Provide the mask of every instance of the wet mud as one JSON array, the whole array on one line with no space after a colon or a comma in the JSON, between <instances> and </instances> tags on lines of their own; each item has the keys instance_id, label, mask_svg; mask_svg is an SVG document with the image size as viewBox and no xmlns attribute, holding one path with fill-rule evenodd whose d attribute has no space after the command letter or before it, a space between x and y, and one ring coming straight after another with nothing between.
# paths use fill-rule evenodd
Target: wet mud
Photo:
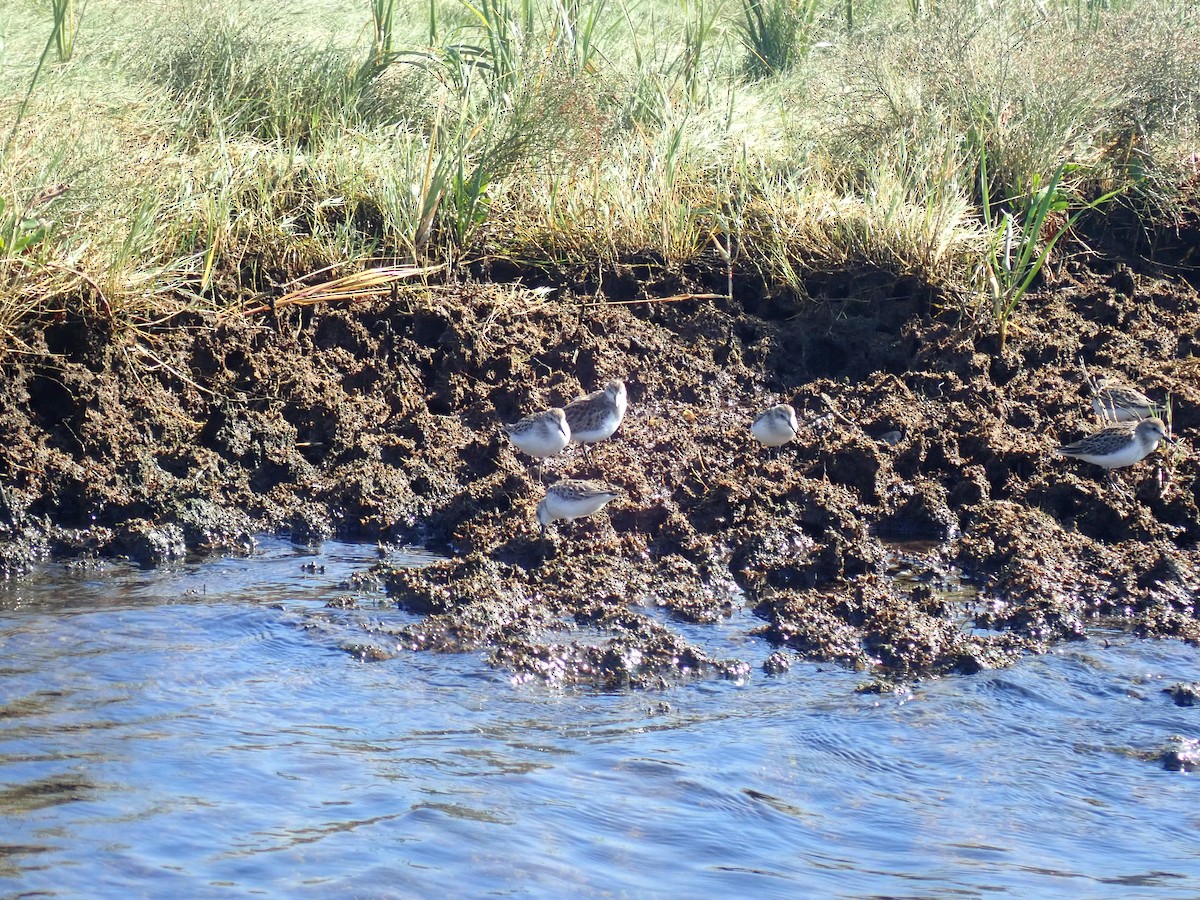
<instances>
[{"instance_id":1,"label":"wet mud","mask_svg":"<svg viewBox=\"0 0 1200 900\"><path fill-rule=\"evenodd\" d=\"M1200 490L1195 452L1200 435L1200 294L1177 270L1064 262L1018 310L1004 353L992 332L928 286L870 269L813 277L808 299L769 296L752 278L735 283L734 300L713 294L724 273L642 277L632 268L598 300L595 285L562 283L545 293L503 279L448 283L352 306L320 304L247 317L182 314L152 327L117 331L66 317L28 336L31 351L5 356L0 411L0 563L11 576L50 554L84 560L122 555L152 567L196 553L245 553L262 530L313 543L329 536L431 547L449 558L421 569L380 565L374 573L410 618L355 645L362 658L384 657L383 644L421 651L480 653L514 676L570 685L655 687L693 678L746 677L745 661L713 658L682 635L749 608L757 637L775 648L764 668L781 673L797 656L849 665L881 681L998 667L1062 641L1083 640L1094 625L1200 642ZM1169 398L1177 444L1120 473L1116 490L1098 467L1054 456L1053 447L1099 429L1079 367L1081 357L1091 373L1130 380L1155 399ZM616 376L628 385L629 411L615 436L584 453L576 446L545 462L543 483L498 427L530 412L567 402ZM601 480L623 493L595 517L555 523L543 537L533 516L547 484L564 477ZM748 434L755 412L778 401L797 408L800 435L778 451L764 450ZM975 588L969 606L936 588L950 571Z\"/></svg>"}]
</instances>

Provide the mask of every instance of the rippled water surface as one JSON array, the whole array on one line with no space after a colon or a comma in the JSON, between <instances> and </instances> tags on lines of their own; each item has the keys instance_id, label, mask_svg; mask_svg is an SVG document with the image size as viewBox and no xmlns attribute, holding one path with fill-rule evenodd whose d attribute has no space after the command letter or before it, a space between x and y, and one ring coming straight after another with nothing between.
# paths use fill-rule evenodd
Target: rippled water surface
<instances>
[{"instance_id":1,"label":"rippled water surface","mask_svg":"<svg viewBox=\"0 0 1200 900\"><path fill-rule=\"evenodd\" d=\"M271 896L719 896L1200 896L1200 793L1196 776L1167 772L1153 756L1172 735L1200 736L1200 709L1175 707L1161 689L1200 678L1200 650L1179 643L1100 635L1005 671L920 683L903 695L855 695L861 674L802 663L773 678L756 669L771 649L748 637L748 613L722 627L689 629L689 637L756 665L748 683L702 682L659 693L569 693L511 681L472 655L407 654L365 664L343 648L371 638L363 624L403 622L405 616L361 593L359 610L324 610L348 574L370 565L375 548L329 543L318 552L266 541L259 555L150 573L120 568L82 575L62 568L0 587L0 893L71 896L267 894Z\"/></svg>"}]
</instances>

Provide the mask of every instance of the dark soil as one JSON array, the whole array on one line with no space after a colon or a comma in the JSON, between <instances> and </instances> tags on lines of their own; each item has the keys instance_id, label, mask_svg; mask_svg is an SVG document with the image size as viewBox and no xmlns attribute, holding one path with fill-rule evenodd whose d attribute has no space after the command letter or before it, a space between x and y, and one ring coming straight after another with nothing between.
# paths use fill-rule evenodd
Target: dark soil
<instances>
[{"instance_id":1,"label":"dark soil","mask_svg":"<svg viewBox=\"0 0 1200 900\"><path fill-rule=\"evenodd\" d=\"M419 650L486 652L495 665L559 683L654 686L685 678L745 675L744 662L710 658L669 623L713 623L747 605L762 622L755 633L778 647L767 667L784 671L793 652L893 678L994 668L1059 641L1084 639L1095 624L1200 642L1200 486L1193 447L1200 429L1200 297L1186 279L1145 265L1098 270L1066 266L1018 309L1006 352L923 285L870 270L814 277L804 303L738 284L737 301L660 298L712 287L683 277L637 282L628 302L601 303L565 288L549 298L516 286L480 283L446 285L372 305L287 308L256 318L185 316L152 328L115 333L67 319L38 332L35 351L4 357L0 423L0 564L13 575L46 556L128 556L149 567L193 553L247 552L256 532L281 532L306 543L330 537L424 544L451 556L425 569L377 571L401 608L420 615L420 624L397 629L401 644ZM595 517L555 525L543 540L533 516L543 489L497 425L597 388L614 376L626 379L631 406L620 431L586 457L576 447L546 463L546 478L595 477L625 494ZM1113 491L1098 468L1054 456L1052 448L1096 429L1078 364L1082 356L1092 374L1124 377L1157 399L1170 394L1178 446L1119 473L1128 492ZM775 454L758 447L747 431L754 412L779 400L793 403L803 424L799 439ZM905 568L907 575L956 571L980 591L969 610L916 577L897 577L895 541L934 542Z\"/></svg>"}]
</instances>

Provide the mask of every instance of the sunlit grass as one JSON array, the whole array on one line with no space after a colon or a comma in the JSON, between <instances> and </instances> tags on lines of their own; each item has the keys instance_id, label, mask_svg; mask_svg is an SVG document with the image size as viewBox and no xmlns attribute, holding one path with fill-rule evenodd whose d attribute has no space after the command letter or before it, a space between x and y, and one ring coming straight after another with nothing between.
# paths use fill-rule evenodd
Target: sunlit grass
<instances>
[{"instance_id":1,"label":"sunlit grass","mask_svg":"<svg viewBox=\"0 0 1200 900\"><path fill-rule=\"evenodd\" d=\"M0 131L11 138L1 169L0 344L64 305L119 321L154 319L170 304L230 305L278 290L298 275L351 259L449 267L490 255L541 269L610 268L636 257L671 267L720 264L758 272L769 289L803 295L806 272L864 264L919 278L978 308L989 309L988 261L1003 214L1026 208L1037 187L1068 165L1080 205L1118 188L1122 204L1147 219L1170 216L1194 167L1200 106L1200 12L1187 0L1150 0L1137 4L912 4L899 0L735 3L712 0L439 0L399 9L387 1L284 0L250 14L244 4L167 0L147 5L91 0L77 26L68 60L59 62L50 5L18 0L0 10ZM35 210L34 202L61 184L67 189Z\"/></svg>"}]
</instances>

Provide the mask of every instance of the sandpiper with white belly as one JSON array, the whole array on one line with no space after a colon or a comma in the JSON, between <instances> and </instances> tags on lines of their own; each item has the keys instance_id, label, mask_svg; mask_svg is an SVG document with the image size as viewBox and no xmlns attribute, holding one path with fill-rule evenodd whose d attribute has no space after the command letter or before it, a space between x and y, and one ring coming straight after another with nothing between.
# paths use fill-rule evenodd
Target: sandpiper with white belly
<instances>
[{"instance_id":1,"label":"sandpiper with white belly","mask_svg":"<svg viewBox=\"0 0 1200 900\"><path fill-rule=\"evenodd\" d=\"M1155 416L1162 406L1156 403L1140 391L1128 385L1106 379L1100 379L1095 382L1092 399L1092 406L1097 415L1108 421L1117 422L1139 421Z\"/></svg>"},{"instance_id":2,"label":"sandpiper with white belly","mask_svg":"<svg viewBox=\"0 0 1200 900\"><path fill-rule=\"evenodd\" d=\"M502 427L512 443L517 449L539 460L539 478L541 461L560 452L570 442L571 434L564 411L559 408L552 408L544 412L530 415L513 424L504 424Z\"/></svg>"},{"instance_id":3,"label":"sandpiper with white belly","mask_svg":"<svg viewBox=\"0 0 1200 900\"><path fill-rule=\"evenodd\" d=\"M554 521L561 520L569 521L594 514L620 494L606 485L596 481L574 480L562 480L547 489L544 499L538 505L536 515L543 534Z\"/></svg>"},{"instance_id":4,"label":"sandpiper with white belly","mask_svg":"<svg viewBox=\"0 0 1200 900\"><path fill-rule=\"evenodd\" d=\"M611 437L620 425L627 409L627 393L625 383L617 378L608 382L604 388L573 401L563 408L570 431L572 441L585 446Z\"/></svg>"},{"instance_id":5,"label":"sandpiper with white belly","mask_svg":"<svg viewBox=\"0 0 1200 900\"><path fill-rule=\"evenodd\" d=\"M1139 421L1114 425L1074 442L1056 448L1059 454L1078 459L1100 466L1108 470L1110 483L1116 485L1112 470L1133 465L1155 451L1163 440L1174 442L1168 435L1165 424L1159 418L1151 417Z\"/></svg>"},{"instance_id":6,"label":"sandpiper with white belly","mask_svg":"<svg viewBox=\"0 0 1200 900\"><path fill-rule=\"evenodd\" d=\"M752 436L765 446L771 448L778 448L795 438L798 432L798 423L794 408L788 404L777 404L759 413L753 421L750 429Z\"/></svg>"}]
</instances>

